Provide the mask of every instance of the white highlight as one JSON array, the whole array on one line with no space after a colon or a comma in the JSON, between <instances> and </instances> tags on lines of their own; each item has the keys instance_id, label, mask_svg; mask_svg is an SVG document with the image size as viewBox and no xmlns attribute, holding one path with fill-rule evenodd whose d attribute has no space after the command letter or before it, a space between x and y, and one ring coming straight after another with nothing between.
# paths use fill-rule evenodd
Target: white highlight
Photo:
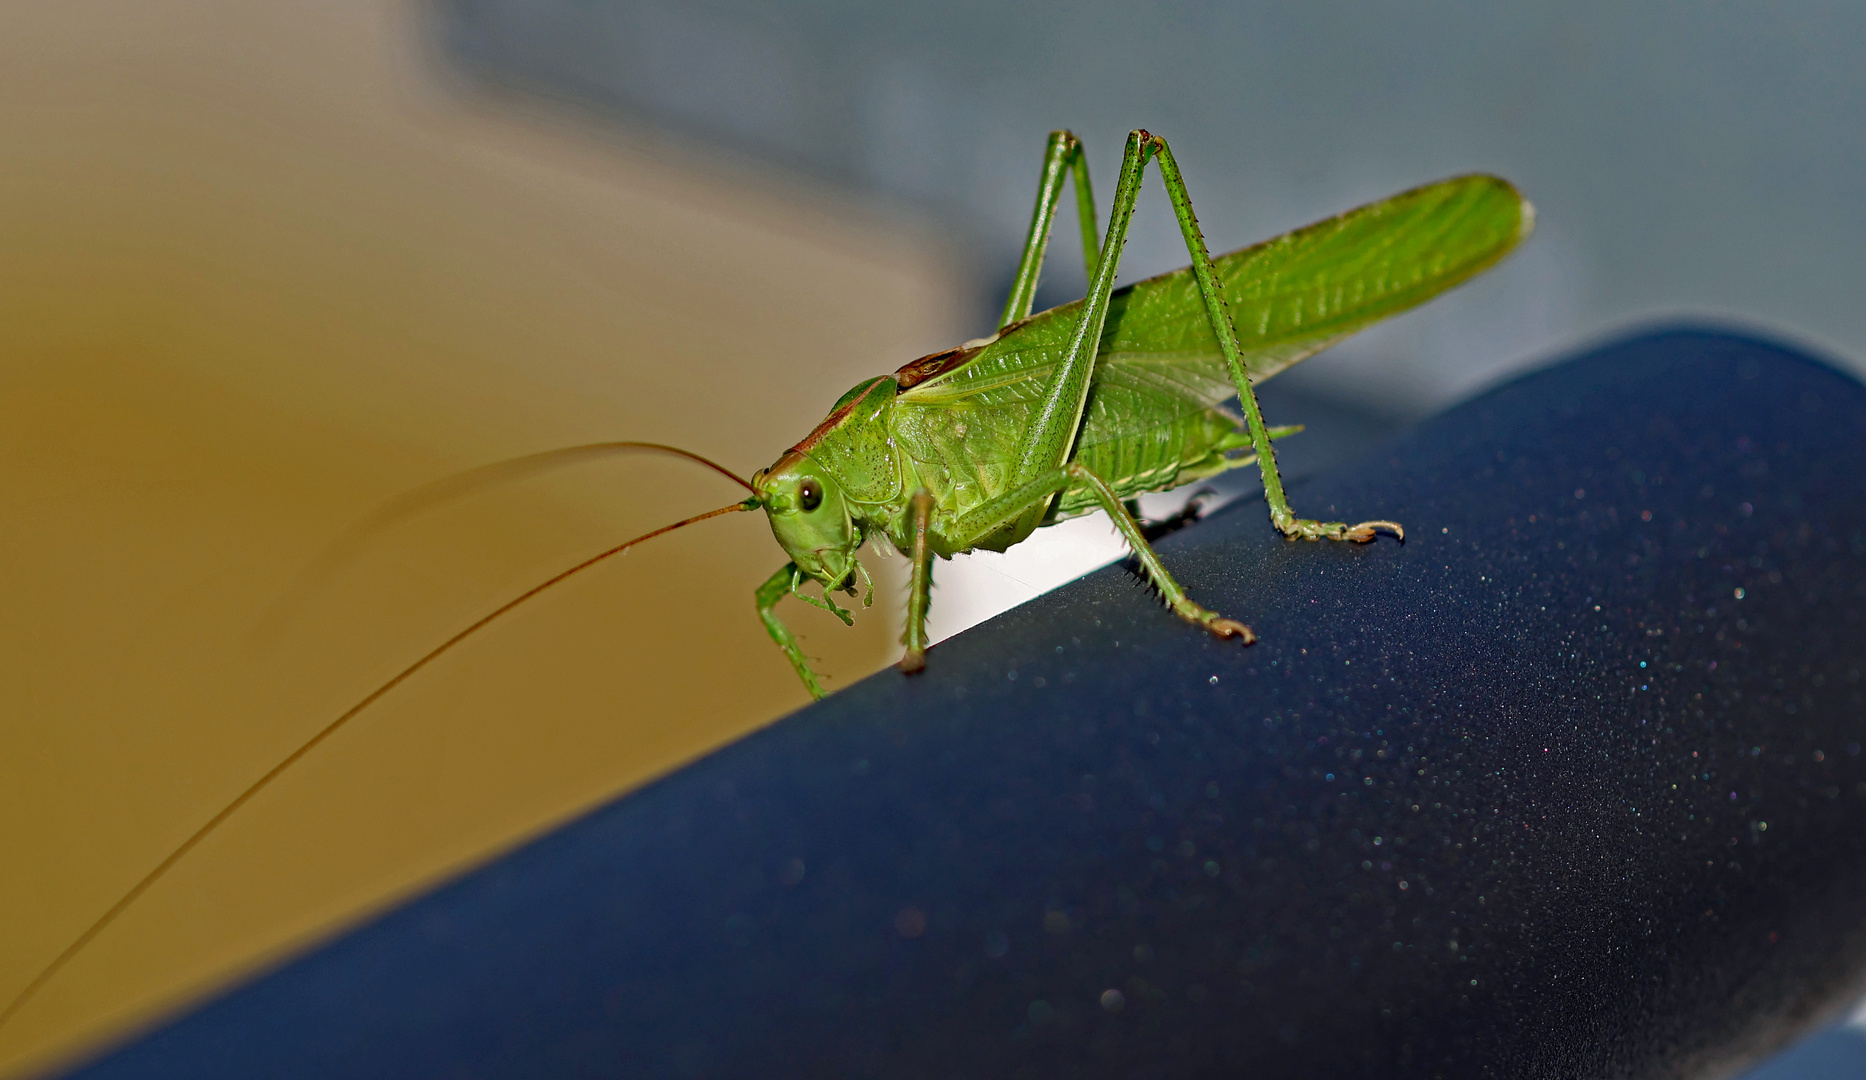
<instances>
[{"instance_id":1,"label":"white highlight","mask_svg":"<svg viewBox=\"0 0 1866 1080\"><path fill-rule=\"evenodd\" d=\"M928 621L929 643L939 642L1126 556L1129 549L1105 513L1098 511L1039 529L1030 538L1002 553L980 551L934 562L932 601ZM1145 494L1140 499L1144 513L1153 519L1168 516L1183 507L1189 494L1202 486L1195 484L1171 492ZM1227 492L1206 498L1202 510L1209 514L1234 496Z\"/></svg>"},{"instance_id":2,"label":"white highlight","mask_svg":"<svg viewBox=\"0 0 1866 1080\"><path fill-rule=\"evenodd\" d=\"M937 561L933 571L934 587L928 621L929 641L937 643L1125 556L1128 548L1104 513L1098 512L1040 529L1034 536L1002 553L981 551L954 556L950 561Z\"/></svg>"}]
</instances>

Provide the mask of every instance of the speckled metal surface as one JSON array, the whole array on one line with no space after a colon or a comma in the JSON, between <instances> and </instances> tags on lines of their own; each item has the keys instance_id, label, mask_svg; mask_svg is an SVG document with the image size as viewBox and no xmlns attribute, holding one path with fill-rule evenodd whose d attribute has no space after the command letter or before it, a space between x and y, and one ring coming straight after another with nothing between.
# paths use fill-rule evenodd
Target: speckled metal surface
<instances>
[{"instance_id":1,"label":"speckled metal surface","mask_svg":"<svg viewBox=\"0 0 1866 1080\"><path fill-rule=\"evenodd\" d=\"M1866 390L1788 349L1715 332L1671 331L1613 344L1467 404L1294 491L1300 511L1403 520L1409 539L1354 548L1276 540L1258 503L1237 503L1161 545L1193 595L1254 625L1263 640L1247 650L1178 625L1120 568L1109 569L937 647L921 679L886 672L578 821L94 1064L82 1076L647 1076L1588 1078L1690 1076L1734 1067L1855 987L1866 964Z\"/></svg>"}]
</instances>

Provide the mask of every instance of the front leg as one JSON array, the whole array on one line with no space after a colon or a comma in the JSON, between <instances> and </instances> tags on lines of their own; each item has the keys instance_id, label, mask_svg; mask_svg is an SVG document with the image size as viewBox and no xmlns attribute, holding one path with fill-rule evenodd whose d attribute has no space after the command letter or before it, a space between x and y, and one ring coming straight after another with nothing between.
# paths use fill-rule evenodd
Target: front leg
<instances>
[{"instance_id":1,"label":"front leg","mask_svg":"<svg viewBox=\"0 0 1866 1080\"><path fill-rule=\"evenodd\" d=\"M811 669L794 636L775 614L775 605L791 591L798 569L794 563L788 563L756 590L755 596L758 613L769 635L783 652L813 698L821 699L827 696L817 677Z\"/></svg>"},{"instance_id":2,"label":"front leg","mask_svg":"<svg viewBox=\"0 0 1866 1080\"><path fill-rule=\"evenodd\" d=\"M1355 525L1298 518L1290 507L1277 468L1273 446L1243 360L1241 346L1181 174L1164 138L1144 133L1156 160L1192 261L1192 269L1207 310L1208 319L1231 372L1258 460L1268 506L1275 527L1289 539L1370 541L1382 530L1403 540L1403 528L1397 523L1381 520L1363 522Z\"/></svg>"}]
</instances>

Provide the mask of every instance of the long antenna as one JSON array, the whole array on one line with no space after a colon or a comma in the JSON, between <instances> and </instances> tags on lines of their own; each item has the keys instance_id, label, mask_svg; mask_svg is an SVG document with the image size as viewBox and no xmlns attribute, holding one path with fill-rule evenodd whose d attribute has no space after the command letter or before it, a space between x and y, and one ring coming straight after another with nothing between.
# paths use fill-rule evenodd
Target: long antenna
<instances>
[{"instance_id":1,"label":"long antenna","mask_svg":"<svg viewBox=\"0 0 1866 1080\"><path fill-rule=\"evenodd\" d=\"M426 483L392 497L349 526L297 575L290 588L262 614L249 635L249 644L263 648L272 642L289 619L324 582L365 548L370 538L399 522L492 485L511 482L544 472L622 453L648 451L680 457L707 467L752 492L752 485L719 463L696 453L665 444L635 441L611 441L570 446L527 454L479 466Z\"/></svg>"},{"instance_id":2,"label":"long antenna","mask_svg":"<svg viewBox=\"0 0 1866 1080\"><path fill-rule=\"evenodd\" d=\"M17 1012L67 964L185 856L267 786L359 714L442 655L511 610L565 580L639 544L680 528L728 513L753 510L760 505L754 497L703 513L655 530L605 550L578 563L522 593L461 630L399 672L324 727L229 802L132 887L55 958L0 1011L0 1027L4 1027Z\"/></svg>"}]
</instances>

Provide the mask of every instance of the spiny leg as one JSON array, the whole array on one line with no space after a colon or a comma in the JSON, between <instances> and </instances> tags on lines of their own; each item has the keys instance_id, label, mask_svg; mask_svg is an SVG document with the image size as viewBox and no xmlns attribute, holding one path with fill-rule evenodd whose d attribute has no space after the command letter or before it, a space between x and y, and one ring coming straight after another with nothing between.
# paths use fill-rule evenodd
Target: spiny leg
<instances>
[{"instance_id":1,"label":"spiny leg","mask_svg":"<svg viewBox=\"0 0 1866 1080\"><path fill-rule=\"evenodd\" d=\"M1074 170L1078 216L1087 278L1093 279L1099 251L1096 229L1096 214L1089 177L1080 142L1071 132L1061 130L1050 133L1046 150L1036 206L1016 275L999 323L999 330L1029 316L1033 307L1042 265L1067 172Z\"/></svg>"},{"instance_id":2,"label":"spiny leg","mask_svg":"<svg viewBox=\"0 0 1866 1080\"><path fill-rule=\"evenodd\" d=\"M1072 484L1084 484L1124 537L1142 568L1169 607L1182 618L1221 638L1239 638L1248 646L1256 637L1247 625L1218 615L1194 602L1168 572L1139 525L1111 488L1097 474L1079 462L1069 462L951 521L949 529L953 546L962 548L998 530L1005 522L1017 519L1032 505L1047 505L1050 497Z\"/></svg>"},{"instance_id":3,"label":"spiny leg","mask_svg":"<svg viewBox=\"0 0 1866 1080\"><path fill-rule=\"evenodd\" d=\"M1063 466L1072 456L1080 430L1126 233L1132 218L1148 150L1145 131L1136 131L1128 136L1105 240L1065 354L1054 370L1021 442L1014 462L1011 483L1021 485ZM1016 540L1028 535L1041 523L1053 491L1024 506L1013 522L1006 522Z\"/></svg>"},{"instance_id":4,"label":"spiny leg","mask_svg":"<svg viewBox=\"0 0 1866 1080\"><path fill-rule=\"evenodd\" d=\"M923 490L913 495L909 508L912 525L911 573L906 624L903 637L906 652L899 664L901 672L912 674L924 669L927 644L926 621L930 605L931 569L932 551L928 540L934 504L933 497Z\"/></svg>"},{"instance_id":5,"label":"spiny leg","mask_svg":"<svg viewBox=\"0 0 1866 1080\"><path fill-rule=\"evenodd\" d=\"M1063 469L1069 481L1086 484L1122 534L1149 578L1172 610L1182 618L1222 638L1240 637L1245 645L1254 642L1256 636L1247 625L1221 616L1193 602L1167 571L1146 537L1141 526L1102 479L1079 462L1072 462Z\"/></svg>"},{"instance_id":6,"label":"spiny leg","mask_svg":"<svg viewBox=\"0 0 1866 1080\"><path fill-rule=\"evenodd\" d=\"M777 617L774 609L778 602L791 592L798 569L794 563L788 563L756 589L755 596L758 613L769 635L783 652L813 698L820 699L826 696L826 692L811 669L794 636Z\"/></svg>"},{"instance_id":7,"label":"spiny leg","mask_svg":"<svg viewBox=\"0 0 1866 1080\"><path fill-rule=\"evenodd\" d=\"M1387 531L1403 540L1403 528L1397 523L1381 520L1363 522L1352 526L1339 522L1324 522L1296 517L1288 503L1276 464L1274 451L1243 360L1237 334L1177 164L1164 139L1147 134L1192 261L1192 269L1207 309L1209 321L1231 372L1259 462L1266 499L1274 525L1289 539L1371 541L1379 531Z\"/></svg>"}]
</instances>

